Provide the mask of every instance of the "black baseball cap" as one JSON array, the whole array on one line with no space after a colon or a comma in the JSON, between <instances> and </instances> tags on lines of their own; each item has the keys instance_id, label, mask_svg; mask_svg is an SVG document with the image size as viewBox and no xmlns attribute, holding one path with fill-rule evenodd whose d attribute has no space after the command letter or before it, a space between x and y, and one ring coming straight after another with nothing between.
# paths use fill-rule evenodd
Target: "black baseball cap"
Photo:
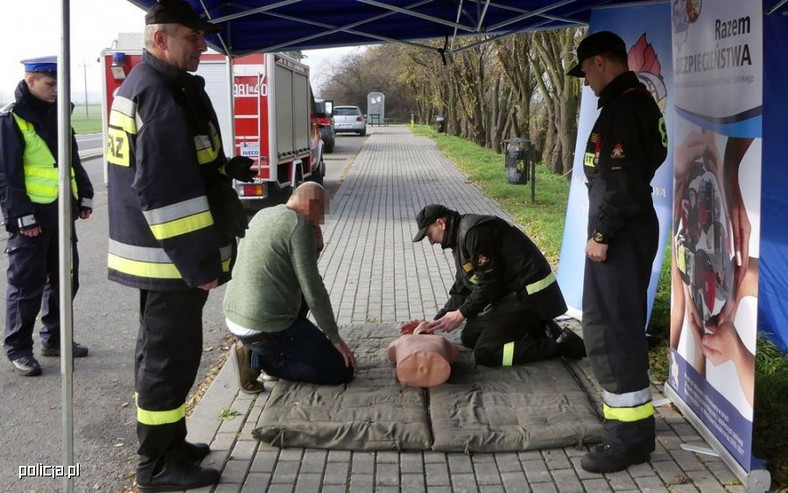
<instances>
[{"instance_id":1,"label":"black baseball cap","mask_svg":"<svg viewBox=\"0 0 788 493\"><path fill-rule=\"evenodd\" d=\"M452 211L444 206L437 204L431 204L424 207L416 216L417 225L419 229L416 235L413 239L413 242L419 242L425 237L427 229L439 218L447 217Z\"/></svg>"},{"instance_id":2,"label":"black baseball cap","mask_svg":"<svg viewBox=\"0 0 788 493\"><path fill-rule=\"evenodd\" d=\"M567 72L567 75L582 78L586 76L581 67L582 62L590 57L609 52L621 55L626 58L627 54L625 42L619 36L612 32L608 31L601 31L590 35L583 39L578 46L577 51L577 65Z\"/></svg>"},{"instance_id":3,"label":"black baseball cap","mask_svg":"<svg viewBox=\"0 0 788 493\"><path fill-rule=\"evenodd\" d=\"M221 27L211 23L200 17L194 9L187 1L181 0L161 0L150 8L145 17L145 24L179 24L200 31L211 33L220 33Z\"/></svg>"}]
</instances>

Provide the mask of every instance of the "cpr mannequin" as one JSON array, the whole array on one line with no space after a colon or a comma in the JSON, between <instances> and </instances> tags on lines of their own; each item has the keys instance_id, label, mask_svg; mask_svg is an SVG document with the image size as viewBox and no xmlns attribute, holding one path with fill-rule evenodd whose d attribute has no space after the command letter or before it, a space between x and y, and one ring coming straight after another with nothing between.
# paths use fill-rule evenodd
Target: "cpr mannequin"
<instances>
[{"instance_id":1,"label":"cpr mannequin","mask_svg":"<svg viewBox=\"0 0 788 493\"><path fill-rule=\"evenodd\" d=\"M425 333L427 321L416 321L405 325L400 329L403 335L391 343L388 348L388 359L396 364L396 372L398 380L406 386L419 387L433 387L444 383L449 377L451 370L451 364L455 362L459 353L458 347L441 336Z\"/></svg>"}]
</instances>

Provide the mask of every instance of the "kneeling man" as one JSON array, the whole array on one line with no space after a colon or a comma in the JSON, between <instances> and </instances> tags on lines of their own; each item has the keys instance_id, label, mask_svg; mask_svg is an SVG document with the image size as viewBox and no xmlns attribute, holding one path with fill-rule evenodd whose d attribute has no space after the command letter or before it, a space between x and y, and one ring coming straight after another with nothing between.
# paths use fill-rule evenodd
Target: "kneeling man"
<instances>
[{"instance_id":1,"label":"kneeling man","mask_svg":"<svg viewBox=\"0 0 788 493\"><path fill-rule=\"evenodd\" d=\"M286 204L267 208L257 213L251 221L245 238L239 246L238 258L232 272L232 279L228 284L223 304L229 330L237 336L243 344L230 356L236 358L242 368L249 364L253 370L260 369L268 375L286 380L335 385L349 382L354 376L355 356L340 336L327 291L318 271L318 245L320 224L324 218L327 200L323 186L308 181L297 188ZM302 305L305 300L320 328L306 318ZM255 383L241 381L242 389ZM240 376L252 375L256 372L243 372Z\"/></svg>"},{"instance_id":2,"label":"kneeling man","mask_svg":"<svg viewBox=\"0 0 788 493\"><path fill-rule=\"evenodd\" d=\"M553 319L566 312L567 308L562 294L549 264L539 249L520 229L495 216L468 214L462 215L441 205L433 204L425 207L417 215L418 232L412 241L418 242L427 237L431 244L440 244L443 249L452 248L456 269L455 282L449 292L450 297L443 308L428 325L428 332L440 330L447 332L455 330L467 319L461 338L463 345L472 349L477 364L488 366L507 366L560 356L576 359L586 356L582 339L570 330L561 328Z\"/></svg>"}]
</instances>

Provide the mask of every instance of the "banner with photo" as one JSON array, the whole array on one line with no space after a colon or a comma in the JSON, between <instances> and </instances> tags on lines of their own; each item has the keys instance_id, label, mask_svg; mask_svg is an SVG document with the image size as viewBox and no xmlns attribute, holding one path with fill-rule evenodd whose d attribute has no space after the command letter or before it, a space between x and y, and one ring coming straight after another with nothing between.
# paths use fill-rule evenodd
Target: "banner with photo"
<instances>
[{"instance_id":1,"label":"banner with photo","mask_svg":"<svg viewBox=\"0 0 788 493\"><path fill-rule=\"evenodd\" d=\"M629 68L637 73L640 80L652 94L665 115L669 141L668 158L657 171L652 182L654 205L659 219L660 229L659 247L652 270L648 293L648 311L650 315L669 235L672 212L673 173L672 96L671 92L672 80L670 17L670 3L664 2L651 4L593 9L590 21L589 33L608 30L616 33L623 39L627 47ZM582 318L583 276L577 274L585 271L585 246L587 241L588 201L583 164L585 145L598 114L597 99L589 87L583 87L577 137L568 204L557 278L569 308L569 314L577 318Z\"/></svg>"},{"instance_id":2,"label":"banner with photo","mask_svg":"<svg viewBox=\"0 0 788 493\"><path fill-rule=\"evenodd\" d=\"M760 233L763 81L762 0L672 0L672 23L675 118L674 137L674 204L670 371L668 384L746 472L750 470L752 437Z\"/></svg>"}]
</instances>

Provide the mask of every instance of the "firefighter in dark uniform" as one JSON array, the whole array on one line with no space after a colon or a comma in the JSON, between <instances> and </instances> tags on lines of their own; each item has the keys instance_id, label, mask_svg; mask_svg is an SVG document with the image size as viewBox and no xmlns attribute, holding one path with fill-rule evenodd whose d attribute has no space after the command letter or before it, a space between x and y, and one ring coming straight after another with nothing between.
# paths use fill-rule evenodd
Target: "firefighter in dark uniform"
<instances>
[{"instance_id":1,"label":"firefighter in dark uniform","mask_svg":"<svg viewBox=\"0 0 788 493\"><path fill-rule=\"evenodd\" d=\"M613 472L648 460L655 445L655 426L648 371L647 343L645 330L647 314L647 289L658 242L658 222L652 201L650 181L667 155L667 140L664 119L653 97L628 68L625 44L616 34L607 31L588 35L577 48L578 65L567 73L572 76L583 77L599 99L598 106L601 110L587 143L584 158L584 169L587 180L589 201L588 235L583 294L583 336L594 374L603 390L604 442L582 458L581 466L588 471L602 473Z\"/></svg>"},{"instance_id":2,"label":"firefighter in dark uniform","mask_svg":"<svg viewBox=\"0 0 788 493\"><path fill-rule=\"evenodd\" d=\"M9 234L6 250L8 257L8 279L6 303L6 323L4 333L4 348L16 371L23 376L41 375L41 368L33 353L33 332L37 314L41 311L42 328L41 332L42 356L60 356L58 213L58 123L56 102L57 92L57 57L46 57L23 61L26 75L16 88L14 102L0 110L0 196L5 227ZM91 215L93 190L90 180L79 159L76 141L72 135L71 183L74 217L86 219ZM76 233L72 232L72 296L77 293L79 264ZM73 357L85 357L88 353L88 347L73 343Z\"/></svg>"},{"instance_id":3,"label":"firefighter in dark uniform","mask_svg":"<svg viewBox=\"0 0 788 493\"><path fill-rule=\"evenodd\" d=\"M456 269L455 282L449 292L450 298L427 327L429 333L440 331L451 332L468 319L460 337L464 346L472 348L476 364L487 366L508 366L560 356L579 359L585 356L582 339L570 330L561 328L553 319L567 311L565 301L549 264L539 249L520 229L495 216L467 214L462 215L441 205L432 204L425 207L417 215L418 232L412 241L418 242L427 237L431 244L440 244L443 249L452 248Z\"/></svg>"},{"instance_id":4,"label":"firefighter in dark uniform","mask_svg":"<svg viewBox=\"0 0 788 493\"><path fill-rule=\"evenodd\" d=\"M243 237L247 221L231 179L252 180L251 159L238 157L228 161L223 151L218 121L201 77L188 74L197 70L201 54L207 49L203 32L218 32L219 28L201 19L186 1L167 1L154 4L145 17L143 61L132 69L115 95L110 113L107 145L110 242L108 256L109 279L140 290L140 327L136 346L135 382L140 463L137 469L137 484L144 491L171 491L196 488L216 483L221 475L217 470L197 465L210 451L207 445L186 442L185 402L199 368L202 351L202 311L210 290L228 281L236 250L236 237Z\"/></svg>"}]
</instances>

